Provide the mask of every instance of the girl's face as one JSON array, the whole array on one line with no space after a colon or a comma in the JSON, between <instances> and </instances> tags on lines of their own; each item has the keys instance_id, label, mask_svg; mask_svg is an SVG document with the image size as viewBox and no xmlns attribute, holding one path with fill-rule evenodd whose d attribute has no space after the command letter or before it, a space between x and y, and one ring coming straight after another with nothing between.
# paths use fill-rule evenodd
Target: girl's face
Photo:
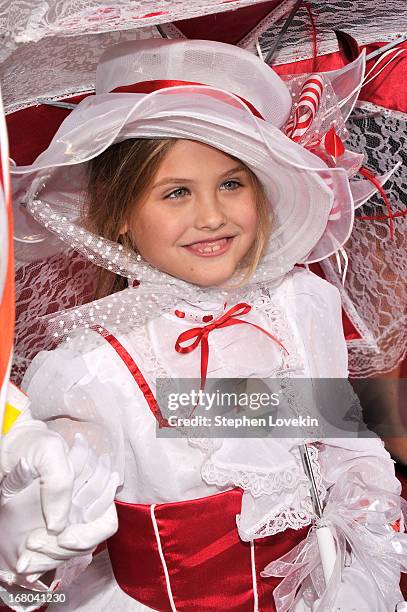
<instances>
[{"instance_id":1,"label":"girl's face","mask_svg":"<svg viewBox=\"0 0 407 612\"><path fill-rule=\"evenodd\" d=\"M211 146L188 140L178 140L167 154L161 164L145 199L136 207L130 225L123 230L129 231L138 251L147 262L170 275L201 286L219 286L230 279L239 264L248 252L256 237L257 223L256 196L248 172L242 164Z\"/></svg>"}]
</instances>

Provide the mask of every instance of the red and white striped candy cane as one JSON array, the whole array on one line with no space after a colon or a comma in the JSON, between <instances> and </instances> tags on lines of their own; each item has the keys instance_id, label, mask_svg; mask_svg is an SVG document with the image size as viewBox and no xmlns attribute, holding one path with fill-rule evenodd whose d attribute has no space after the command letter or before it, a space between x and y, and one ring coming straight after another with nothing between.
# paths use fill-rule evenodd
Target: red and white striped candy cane
<instances>
[{"instance_id":1,"label":"red and white striped candy cane","mask_svg":"<svg viewBox=\"0 0 407 612\"><path fill-rule=\"evenodd\" d=\"M319 75L315 74L310 76L305 82L302 88L295 113L287 124L285 131L286 135L296 142L298 142L306 132L311 125L320 105L323 89L323 83L322 79Z\"/></svg>"}]
</instances>

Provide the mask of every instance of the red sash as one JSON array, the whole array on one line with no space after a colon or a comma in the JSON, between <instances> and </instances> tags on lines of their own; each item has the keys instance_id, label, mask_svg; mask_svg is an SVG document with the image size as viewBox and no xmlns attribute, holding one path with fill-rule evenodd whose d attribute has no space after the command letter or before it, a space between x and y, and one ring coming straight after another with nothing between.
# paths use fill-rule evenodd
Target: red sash
<instances>
[{"instance_id":1,"label":"red sash","mask_svg":"<svg viewBox=\"0 0 407 612\"><path fill-rule=\"evenodd\" d=\"M223 610L230 612L275 612L273 591L281 579L273 578L261 578L260 573L267 564L289 551L307 535L308 526L297 531L289 529L275 535L257 540L252 544L240 541L236 525L236 514L240 513L242 492L239 488L191 501L158 504L154 506L116 502L119 519L119 530L107 543L115 577L120 587L130 596L147 606L161 612L174 610L188 612L219 612ZM170 602L172 596L173 608Z\"/></svg>"}]
</instances>

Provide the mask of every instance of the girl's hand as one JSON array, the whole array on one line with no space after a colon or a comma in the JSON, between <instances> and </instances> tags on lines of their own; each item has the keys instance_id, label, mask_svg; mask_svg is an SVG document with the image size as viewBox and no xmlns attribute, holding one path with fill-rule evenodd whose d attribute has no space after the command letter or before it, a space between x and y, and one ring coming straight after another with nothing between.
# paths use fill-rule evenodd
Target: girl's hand
<instances>
[{"instance_id":1,"label":"girl's hand","mask_svg":"<svg viewBox=\"0 0 407 612\"><path fill-rule=\"evenodd\" d=\"M18 560L17 569L19 573L42 573L57 567L64 561L70 558L90 554L98 544L104 541L116 532L118 524L114 500L119 481L119 475L115 472L111 473L111 464L110 459L106 454L99 457L88 447L86 440L81 435L77 434L74 447L71 449L70 456L76 472L69 523L66 529L58 535L49 533L46 528L37 529L30 534L26 542L26 550Z\"/></svg>"},{"instance_id":2,"label":"girl's hand","mask_svg":"<svg viewBox=\"0 0 407 612\"><path fill-rule=\"evenodd\" d=\"M57 536L50 534L44 529L39 529L33 532L27 540L26 546L27 550L19 559L17 565L18 574L26 574L28 583L34 583L41 574L58 567L64 562L75 557L80 557L91 554L99 543L103 542L115 533L118 527L116 509L112 501L105 513L100 517L91 523L72 525L61 536L62 540Z\"/></svg>"},{"instance_id":3,"label":"girl's hand","mask_svg":"<svg viewBox=\"0 0 407 612\"><path fill-rule=\"evenodd\" d=\"M117 528L117 519L113 501L118 483L118 475L111 472L109 459L105 456L99 457L89 448L86 440L80 435L76 435L74 444L67 457L74 474L73 492L70 507L69 521L75 523L59 534L64 545L73 544L69 540L76 539L74 547L60 546L57 534L53 534L47 528L42 513L39 478L34 480L24 458L3 482L0 510L0 531L9 533L8 544L2 543L0 550L0 569L5 581L8 575L21 586L29 584L32 588L39 575L49 570L57 568L63 561L76 556L83 556L91 552L97 544L114 533Z\"/></svg>"},{"instance_id":4,"label":"girl's hand","mask_svg":"<svg viewBox=\"0 0 407 612\"><path fill-rule=\"evenodd\" d=\"M66 528L70 511L74 478L74 470L69 457L69 448L63 438L58 434L49 430L43 422L28 418L24 420L17 420L9 433L0 440L0 477L3 476L0 492L0 503L4 503L14 489L13 479L16 475L12 476L11 472L17 468L17 478L20 488L23 484L21 478L25 478L27 485L33 479L38 477L40 485L41 508L48 530L52 533L60 533Z\"/></svg>"}]
</instances>

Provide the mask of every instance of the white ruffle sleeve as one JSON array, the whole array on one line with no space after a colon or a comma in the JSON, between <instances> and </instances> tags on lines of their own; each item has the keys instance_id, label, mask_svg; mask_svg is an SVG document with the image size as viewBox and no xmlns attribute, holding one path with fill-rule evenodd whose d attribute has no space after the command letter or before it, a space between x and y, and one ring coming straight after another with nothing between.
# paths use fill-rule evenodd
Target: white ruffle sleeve
<instances>
[{"instance_id":1,"label":"white ruffle sleeve","mask_svg":"<svg viewBox=\"0 0 407 612\"><path fill-rule=\"evenodd\" d=\"M31 401L31 410L34 418L47 422L49 428L57 431L64 437L68 444L72 445L75 433L81 433L87 438L88 442L98 455L106 453L110 455L112 463L112 470L118 472L122 482L124 471L124 443L121 414L120 394L113 383L104 384L103 376L95 376L92 372L99 362L99 370L103 372L102 361L107 359L103 346L97 346L90 352L84 355L77 351L73 342L69 347L65 346L49 352L41 352L34 359L26 373L22 385ZM91 359L94 368L89 368L88 363Z\"/></svg>"}]
</instances>

